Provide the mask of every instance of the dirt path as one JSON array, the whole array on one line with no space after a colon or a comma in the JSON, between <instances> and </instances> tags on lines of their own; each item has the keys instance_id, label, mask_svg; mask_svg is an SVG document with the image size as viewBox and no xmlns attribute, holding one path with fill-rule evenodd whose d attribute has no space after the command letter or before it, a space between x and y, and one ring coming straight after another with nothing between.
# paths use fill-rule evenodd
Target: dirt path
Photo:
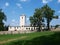
<instances>
[{"instance_id":1,"label":"dirt path","mask_svg":"<svg viewBox=\"0 0 60 45\"><path fill-rule=\"evenodd\" d=\"M27 36L22 36L22 37L11 39L4 41L0 41L0 44L3 44L9 42L16 40L19 40L27 38Z\"/></svg>"}]
</instances>

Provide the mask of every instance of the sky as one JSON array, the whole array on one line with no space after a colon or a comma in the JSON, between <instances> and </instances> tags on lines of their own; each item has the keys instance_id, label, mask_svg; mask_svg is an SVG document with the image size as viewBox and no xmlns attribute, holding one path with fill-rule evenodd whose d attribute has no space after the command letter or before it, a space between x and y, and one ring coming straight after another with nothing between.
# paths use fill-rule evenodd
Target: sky
<instances>
[{"instance_id":1,"label":"sky","mask_svg":"<svg viewBox=\"0 0 60 45\"><path fill-rule=\"evenodd\" d=\"M60 0L0 0L0 10L1 8L7 17L7 21L5 22L4 20L5 25L18 26L19 26L20 20L20 15L25 14L26 16L26 25L29 25L30 23L29 18L31 15L32 17L36 8L40 8L46 4L48 4L51 9L55 10L55 15L58 15L59 17L59 19L53 19L50 24L51 25L60 25Z\"/></svg>"}]
</instances>

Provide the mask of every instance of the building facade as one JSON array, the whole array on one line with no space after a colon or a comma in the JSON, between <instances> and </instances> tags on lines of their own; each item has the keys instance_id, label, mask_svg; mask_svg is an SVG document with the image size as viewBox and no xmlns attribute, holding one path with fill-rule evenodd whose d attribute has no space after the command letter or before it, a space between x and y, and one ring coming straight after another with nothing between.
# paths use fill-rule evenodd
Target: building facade
<instances>
[{"instance_id":1,"label":"building facade","mask_svg":"<svg viewBox=\"0 0 60 45\"><path fill-rule=\"evenodd\" d=\"M26 17L23 13L20 17L20 25L21 27L25 26L26 22Z\"/></svg>"},{"instance_id":2,"label":"building facade","mask_svg":"<svg viewBox=\"0 0 60 45\"><path fill-rule=\"evenodd\" d=\"M31 31L36 30L39 28L37 27L33 27L24 25L26 24L26 16L24 14L20 16L20 26L10 26L8 27L8 31L18 31L29 30L33 30Z\"/></svg>"}]
</instances>

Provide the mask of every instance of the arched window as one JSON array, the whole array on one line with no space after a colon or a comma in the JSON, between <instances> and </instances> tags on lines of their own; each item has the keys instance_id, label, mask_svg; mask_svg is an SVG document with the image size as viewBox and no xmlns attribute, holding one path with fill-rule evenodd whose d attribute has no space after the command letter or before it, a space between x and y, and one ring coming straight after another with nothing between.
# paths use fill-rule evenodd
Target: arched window
<instances>
[{"instance_id":1,"label":"arched window","mask_svg":"<svg viewBox=\"0 0 60 45\"><path fill-rule=\"evenodd\" d=\"M22 18L23 20L23 17Z\"/></svg>"}]
</instances>

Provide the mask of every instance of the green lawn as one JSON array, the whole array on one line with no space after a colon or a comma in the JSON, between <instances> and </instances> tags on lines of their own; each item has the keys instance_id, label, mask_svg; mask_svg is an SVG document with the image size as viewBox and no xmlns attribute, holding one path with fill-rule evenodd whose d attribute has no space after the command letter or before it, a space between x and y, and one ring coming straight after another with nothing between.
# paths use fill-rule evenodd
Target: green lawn
<instances>
[{"instance_id":1,"label":"green lawn","mask_svg":"<svg viewBox=\"0 0 60 45\"><path fill-rule=\"evenodd\" d=\"M4 35L0 35L0 45L60 45L60 32L54 32L49 31L45 32L38 32L25 34L12 34Z\"/></svg>"}]
</instances>

